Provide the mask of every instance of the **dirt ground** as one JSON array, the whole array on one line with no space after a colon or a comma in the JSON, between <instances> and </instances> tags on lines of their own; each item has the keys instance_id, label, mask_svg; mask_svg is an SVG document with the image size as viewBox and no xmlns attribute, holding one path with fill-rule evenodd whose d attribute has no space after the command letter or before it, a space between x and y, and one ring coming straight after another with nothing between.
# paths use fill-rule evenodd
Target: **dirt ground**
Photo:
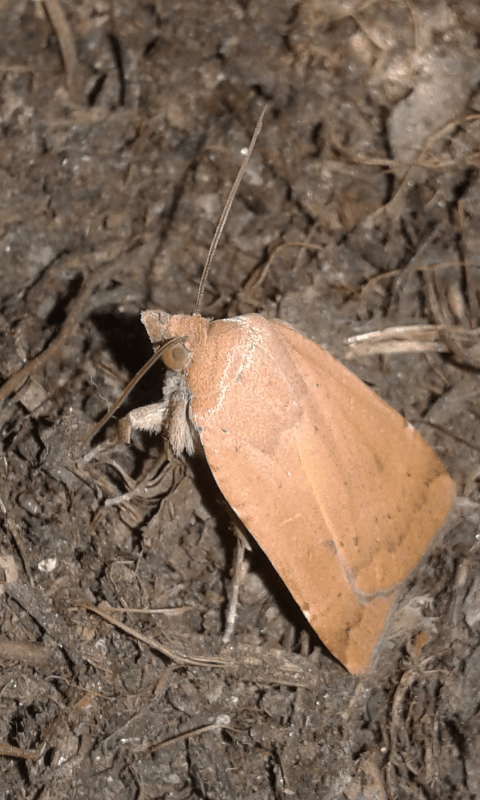
<instances>
[{"instance_id":1,"label":"dirt ground","mask_svg":"<svg viewBox=\"0 0 480 800\"><path fill-rule=\"evenodd\" d=\"M124 800L247 799L387 800L480 797L480 601L478 507L480 231L480 7L477 0L231 0L227 1L101 0L0 0L0 375L1 485L0 502L0 799L117 798ZM132 445L115 445L113 421L93 440L106 448L89 459L91 430L152 352L138 315L143 308L192 313L202 267L222 207L265 101L269 106L261 134L224 232L207 284L204 313L216 318L254 311L286 320L330 351L416 426L436 451L457 483L459 500L444 532L411 580L374 670L360 678L349 675L321 645L261 552L254 547L241 591L236 633L230 647L221 647L234 547L229 513L202 461L169 458L161 436L135 435ZM159 399L163 370L157 366L133 391L118 414Z\"/></svg>"}]
</instances>

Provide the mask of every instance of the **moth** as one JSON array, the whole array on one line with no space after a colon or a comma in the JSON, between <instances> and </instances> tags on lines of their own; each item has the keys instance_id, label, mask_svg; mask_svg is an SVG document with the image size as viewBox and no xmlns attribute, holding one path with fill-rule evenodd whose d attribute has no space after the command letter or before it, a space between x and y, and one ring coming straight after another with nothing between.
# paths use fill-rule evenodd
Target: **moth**
<instances>
[{"instance_id":1,"label":"moth","mask_svg":"<svg viewBox=\"0 0 480 800\"><path fill-rule=\"evenodd\" d=\"M268 557L323 643L350 672L359 673L369 666L399 587L419 560L447 516L454 497L454 484L438 458L418 432L402 417L325 350L280 320L269 320L255 314L220 320L204 319L199 312L207 272L229 208L261 126L261 117L214 237L200 287L196 314L171 316L160 310L146 310L140 315L152 343L168 368L161 402L131 411L120 423L121 437L129 442L132 429L165 431L175 454L192 453L198 439L221 492Z\"/></svg>"}]
</instances>

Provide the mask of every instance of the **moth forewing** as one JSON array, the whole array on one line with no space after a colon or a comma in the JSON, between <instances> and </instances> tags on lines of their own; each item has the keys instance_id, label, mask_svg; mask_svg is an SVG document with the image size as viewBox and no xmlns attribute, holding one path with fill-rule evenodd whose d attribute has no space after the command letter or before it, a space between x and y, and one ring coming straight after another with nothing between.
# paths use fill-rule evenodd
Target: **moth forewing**
<instances>
[{"instance_id":1,"label":"moth forewing","mask_svg":"<svg viewBox=\"0 0 480 800\"><path fill-rule=\"evenodd\" d=\"M189 450L190 423L198 431L207 459L220 490L271 561L314 628L329 649L353 673L368 667L400 584L417 562L449 512L455 487L436 456L416 430L328 353L284 323L254 315L211 322L200 317L173 316L151 311L141 315L152 342L182 336L190 356L182 371L168 374L164 403L130 413L130 426L146 428L160 409L158 428L166 424L174 451Z\"/></svg>"},{"instance_id":2,"label":"moth forewing","mask_svg":"<svg viewBox=\"0 0 480 800\"><path fill-rule=\"evenodd\" d=\"M132 428L156 431L165 428L174 452L193 452L197 432L215 480L228 502L261 546L323 642L352 673L368 668L400 585L426 549L448 514L454 495L454 485L438 458L412 427L326 351L285 324L254 315L213 322L199 315L209 267L236 191L262 125L264 108L214 235L199 286L195 315L170 316L163 311L143 311L142 320L153 344L183 341L164 361L176 369L167 376L162 402L131 412L122 423L126 440Z\"/></svg>"}]
</instances>

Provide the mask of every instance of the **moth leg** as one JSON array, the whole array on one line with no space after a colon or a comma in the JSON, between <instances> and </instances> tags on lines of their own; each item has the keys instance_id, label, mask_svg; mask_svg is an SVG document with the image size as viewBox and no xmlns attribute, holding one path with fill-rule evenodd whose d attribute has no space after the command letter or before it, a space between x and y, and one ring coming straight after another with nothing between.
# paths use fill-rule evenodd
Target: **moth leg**
<instances>
[{"instance_id":1,"label":"moth leg","mask_svg":"<svg viewBox=\"0 0 480 800\"><path fill-rule=\"evenodd\" d=\"M152 432L159 432L163 426L167 410L164 402L153 404L135 409L131 411L123 418L119 421L118 426L119 435L122 441L126 443L130 443L132 430L137 429Z\"/></svg>"},{"instance_id":2,"label":"moth leg","mask_svg":"<svg viewBox=\"0 0 480 800\"><path fill-rule=\"evenodd\" d=\"M238 526L235 524L234 533L236 539L235 558L233 568L233 573L225 619L225 628L222 640L225 645L232 640L236 621L240 587L248 571L249 566L245 558L245 551L251 549L249 544Z\"/></svg>"}]
</instances>

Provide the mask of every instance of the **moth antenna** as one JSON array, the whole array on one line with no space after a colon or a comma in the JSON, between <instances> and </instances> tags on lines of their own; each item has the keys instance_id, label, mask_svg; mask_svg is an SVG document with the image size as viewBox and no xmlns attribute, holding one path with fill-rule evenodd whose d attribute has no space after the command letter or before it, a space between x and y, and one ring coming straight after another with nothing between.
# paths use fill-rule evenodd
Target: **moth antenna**
<instances>
[{"instance_id":1,"label":"moth antenna","mask_svg":"<svg viewBox=\"0 0 480 800\"><path fill-rule=\"evenodd\" d=\"M88 439L92 439L102 428L118 409L128 395L140 380L159 359L165 351L175 344L185 342L188 337L183 336L171 339L166 342L156 350L150 358L135 375L131 380L120 396L113 405L95 425L89 434Z\"/></svg>"},{"instance_id":2,"label":"moth antenna","mask_svg":"<svg viewBox=\"0 0 480 800\"><path fill-rule=\"evenodd\" d=\"M194 316L200 315L200 310L202 303L209 270L233 202L239 186L249 162L262 127L263 120L269 104L265 104L258 120L247 152L233 184L224 207L208 252L198 291Z\"/></svg>"}]
</instances>

